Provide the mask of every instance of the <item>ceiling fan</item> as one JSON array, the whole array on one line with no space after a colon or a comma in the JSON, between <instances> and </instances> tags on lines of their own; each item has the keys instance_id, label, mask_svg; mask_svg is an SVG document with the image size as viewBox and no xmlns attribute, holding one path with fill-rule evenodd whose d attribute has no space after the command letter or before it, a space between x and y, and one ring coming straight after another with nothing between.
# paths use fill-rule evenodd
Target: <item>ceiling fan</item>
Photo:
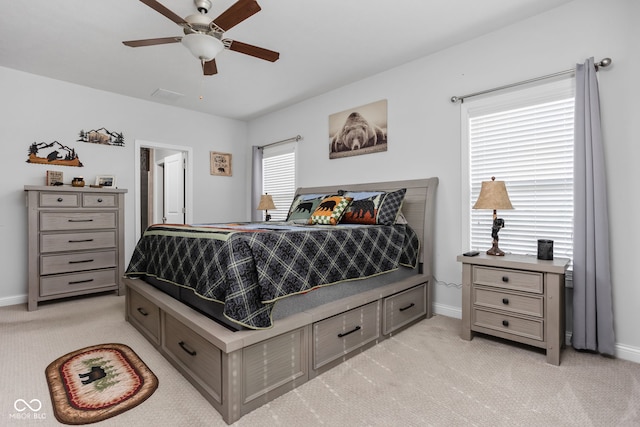
<instances>
[{"instance_id":1,"label":"ceiling fan","mask_svg":"<svg viewBox=\"0 0 640 427\"><path fill-rule=\"evenodd\" d=\"M185 35L181 36L127 41L123 41L124 45L131 47L140 47L180 42L188 48L194 56L201 61L204 75L213 75L218 73L215 56L223 50L227 49L272 62L279 60L279 53L266 49L237 41L222 38L225 32L261 10L256 0L239 0L216 18L212 20L205 16L211 6L211 0L193 0L199 13L182 18L155 0L140 0L140 1L182 27Z\"/></svg>"}]
</instances>

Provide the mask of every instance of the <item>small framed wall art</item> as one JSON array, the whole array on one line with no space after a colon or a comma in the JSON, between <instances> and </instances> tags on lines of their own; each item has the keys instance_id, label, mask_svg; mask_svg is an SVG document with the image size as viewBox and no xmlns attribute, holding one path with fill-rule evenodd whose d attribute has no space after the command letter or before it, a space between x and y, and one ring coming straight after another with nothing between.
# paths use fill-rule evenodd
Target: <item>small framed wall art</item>
<instances>
[{"instance_id":1,"label":"small framed wall art","mask_svg":"<svg viewBox=\"0 0 640 427\"><path fill-rule=\"evenodd\" d=\"M113 175L98 175L95 180L95 184L96 186L117 188L116 187L116 177Z\"/></svg>"},{"instance_id":2,"label":"small framed wall art","mask_svg":"<svg viewBox=\"0 0 640 427\"><path fill-rule=\"evenodd\" d=\"M210 174L220 176L232 176L232 154L228 153L215 152L211 151L210 154Z\"/></svg>"}]
</instances>

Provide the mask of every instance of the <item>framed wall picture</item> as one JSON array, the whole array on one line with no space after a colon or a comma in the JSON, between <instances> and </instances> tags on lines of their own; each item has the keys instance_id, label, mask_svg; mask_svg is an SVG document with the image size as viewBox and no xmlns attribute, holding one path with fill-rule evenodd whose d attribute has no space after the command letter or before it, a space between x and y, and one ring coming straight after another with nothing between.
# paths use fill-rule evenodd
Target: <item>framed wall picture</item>
<instances>
[{"instance_id":1,"label":"framed wall picture","mask_svg":"<svg viewBox=\"0 0 640 427\"><path fill-rule=\"evenodd\" d=\"M387 151L387 101L386 99L329 115L329 158L333 159L365 154Z\"/></svg>"},{"instance_id":2,"label":"framed wall picture","mask_svg":"<svg viewBox=\"0 0 640 427\"><path fill-rule=\"evenodd\" d=\"M210 175L227 176L232 176L232 154L228 153L214 152L210 152Z\"/></svg>"},{"instance_id":3,"label":"framed wall picture","mask_svg":"<svg viewBox=\"0 0 640 427\"><path fill-rule=\"evenodd\" d=\"M97 175L95 181L95 185L105 187L109 187L116 188L116 177L113 175Z\"/></svg>"}]
</instances>

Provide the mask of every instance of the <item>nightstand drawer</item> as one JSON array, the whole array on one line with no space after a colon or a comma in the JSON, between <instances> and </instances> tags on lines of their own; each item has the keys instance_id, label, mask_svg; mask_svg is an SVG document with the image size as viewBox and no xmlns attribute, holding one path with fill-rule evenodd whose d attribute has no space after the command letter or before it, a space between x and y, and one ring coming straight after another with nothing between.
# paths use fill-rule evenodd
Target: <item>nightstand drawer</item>
<instances>
[{"instance_id":1,"label":"nightstand drawer","mask_svg":"<svg viewBox=\"0 0 640 427\"><path fill-rule=\"evenodd\" d=\"M42 256L40 274L42 275L53 274L96 269L107 268L116 266L116 255L115 251L104 251L100 252L91 252L71 254Z\"/></svg>"},{"instance_id":2,"label":"nightstand drawer","mask_svg":"<svg viewBox=\"0 0 640 427\"><path fill-rule=\"evenodd\" d=\"M116 227L116 212L42 212L40 218L40 231L70 230L101 229Z\"/></svg>"},{"instance_id":3,"label":"nightstand drawer","mask_svg":"<svg viewBox=\"0 0 640 427\"><path fill-rule=\"evenodd\" d=\"M494 286L509 289L524 291L528 292L543 293L544 290L542 273L531 272L527 272L516 270L492 268L474 266L473 271L473 283L476 285Z\"/></svg>"},{"instance_id":4,"label":"nightstand drawer","mask_svg":"<svg viewBox=\"0 0 640 427\"><path fill-rule=\"evenodd\" d=\"M524 337L540 341L544 341L544 323L542 319L537 320L518 317L475 308L473 311L473 325Z\"/></svg>"},{"instance_id":5,"label":"nightstand drawer","mask_svg":"<svg viewBox=\"0 0 640 427\"><path fill-rule=\"evenodd\" d=\"M45 207L78 207L80 195L71 193L63 194L65 193L40 193L40 206Z\"/></svg>"},{"instance_id":6,"label":"nightstand drawer","mask_svg":"<svg viewBox=\"0 0 640 427\"><path fill-rule=\"evenodd\" d=\"M101 232L69 233L57 234L41 234L40 249L41 253L70 251L111 248L116 246L116 235L115 231L103 231Z\"/></svg>"},{"instance_id":7,"label":"nightstand drawer","mask_svg":"<svg viewBox=\"0 0 640 427\"><path fill-rule=\"evenodd\" d=\"M534 294L525 295L512 292L502 291L495 288L488 288L480 286L476 286L473 290L473 305L498 309L515 313L539 317L544 317L544 299L542 295Z\"/></svg>"},{"instance_id":8,"label":"nightstand drawer","mask_svg":"<svg viewBox=\"0 0 640 427\"><path fill-rule=\"evenodd\" d=\"M40 296L60 295L68 293L75 293L80 291L93 290L98 290L104 288L117 288L115 269L107 269L109 270L94 271L83 273L61 275L42 277L40 281Z\"/></svg>"},{"instance_id":9,"label":"nightstand drawer","mask_svg":"<svg viewBox=\"0 0 640 427\"><path fill-rule=\"evenodd\" d=\"M221 350L216 347L185 325L170 315L164 313L164 327L163 345L170 357L186 370L191 378L196 381L220 402L222 389L222 379Z\"/></svg>"},{"instance_id":10,"label":"nightstand drawer","mask_svg":"<svg viewBox=\"0 0 640 427\"><path fill-rule=\"evenodd\" d=\"M116 194L98 194L91 193L83 195L82 202L83 207L113 207L117 206L117 199Z\"/></svg>"},{"instance_id":11,"label":"nightstand drawer","mask_svg":"<svg viewBox=\"0 0 640 427\"><path fill-rule=\"evenodd\" d=\"M317 322L313 326L314 370L349 353L350 352L379 337L379 302L378 301L350 310L342 314Z\"/></svg>"}]
</instances>

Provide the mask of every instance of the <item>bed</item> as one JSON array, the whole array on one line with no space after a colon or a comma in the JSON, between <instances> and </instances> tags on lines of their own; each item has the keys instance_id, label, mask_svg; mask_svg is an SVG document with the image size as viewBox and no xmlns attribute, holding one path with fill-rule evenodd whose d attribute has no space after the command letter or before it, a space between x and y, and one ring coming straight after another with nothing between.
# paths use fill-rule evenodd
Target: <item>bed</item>
<instances>
[{"instance_id":1,"label":"bed","mask_svg":"<svg viewBox=\"0 0 640 427\"><path fill-rule=\"evenodd\" d=\"M136 246L124 280L127 290L127 318L207 399L230 425L243 415L431 314L432 264L436 178L298 189L286 223L201 224L188 226L157 225L147 230ZM347 210L356 224L344 225ZM384 204L400 194L400 204ZM307 212L312 217L313 227L305 226ZM345 212L335 212L340 204L345 204ZM355 252L356 245L365 248L364 253Z\"/></svg>"}]
</instances>

